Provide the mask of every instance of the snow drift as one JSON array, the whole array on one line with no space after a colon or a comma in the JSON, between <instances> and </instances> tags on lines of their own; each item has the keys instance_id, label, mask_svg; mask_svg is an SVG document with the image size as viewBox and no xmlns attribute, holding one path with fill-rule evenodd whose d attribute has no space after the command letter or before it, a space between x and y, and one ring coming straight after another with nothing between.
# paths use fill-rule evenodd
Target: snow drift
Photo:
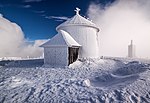
<instances>
[{"instance_id":1,"label":"snow drift","mask_svg":"<svg viewBox=\"0 0 150 103\"><path fill-rule=\"evenodd\" d=\"M150 103L150 62L139 61L124 59L82 59L72 64L68 67L62 68L43 68L39 63L43 64L43 61L28 61L12 62L5 66L0 67L0 102L3 103L21 102L44 103L111 103ZM29 64L29 62L31 66L23 65L24 64Z\"/></svg>"},{"instance_id":2,"label":"snow drift","mask_svg":"<svg viewBox=\"0 0 150 103\"><path fill-rule=\"evenodd\" d=\"M3 17L4 16L0 15L0 57L28 57L26 56L31 57L40 57L42 54L42 50L38 46L44 42L41 40L37 40L33 43L35 44L30 44L26 43L28 42L24 37L24 35L20 27L15 23L11 22Z\"/></svg>"}]
</instances>

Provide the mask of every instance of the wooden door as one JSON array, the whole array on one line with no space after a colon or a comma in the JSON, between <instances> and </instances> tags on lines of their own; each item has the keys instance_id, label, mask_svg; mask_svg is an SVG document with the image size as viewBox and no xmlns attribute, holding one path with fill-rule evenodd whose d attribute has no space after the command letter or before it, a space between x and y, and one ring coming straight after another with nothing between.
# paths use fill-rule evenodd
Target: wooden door
<instances>
[{"instance_id":1,"label":"wooden door","mask_svg":"<svg viewBox=\"0 0 150 103\"><path fill-rule=\"evenodd\" d=\"M69 63L68 65L74 62L78 59L78 54L79 48L75 47L70 47L68 48L69 54L68 53L69 57L68 55Z\"/></svg>"}]
</instances>

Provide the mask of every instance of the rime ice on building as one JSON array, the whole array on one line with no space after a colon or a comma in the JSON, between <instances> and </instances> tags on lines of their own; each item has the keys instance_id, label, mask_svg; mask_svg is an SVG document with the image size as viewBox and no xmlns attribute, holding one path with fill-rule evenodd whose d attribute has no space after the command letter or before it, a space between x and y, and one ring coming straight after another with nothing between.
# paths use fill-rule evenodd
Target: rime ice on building
<instances>
[{"instance_id":1,"label":"rime ice on building","mask_svg":"<svg viewBox=\"0 0 150 103\"><path fill-rule=\"evenodd\" d=\"M135 57L135 45L133 45L133 40L131 40L131 44L129 45L128 46L128 57L133 58Z\"/></svg>"},{"instance_id":2,"label":"rime ice on building","mask_svg":"<svg viewBox=\"0 0 150 103\"><path fill-rule=\"evenodd\" d=\"M66 66L72 63L78 59L79 58L98 58L99 56L98 36L99 29L95 24L83 17L79 14L80 9L78 8L76 8L76 15L66 21L58 26L56 29L58 33L58 34L51 39L40 47L44 47L44 62L46 65L59 66Z\"/></svg>"}]
</instances>

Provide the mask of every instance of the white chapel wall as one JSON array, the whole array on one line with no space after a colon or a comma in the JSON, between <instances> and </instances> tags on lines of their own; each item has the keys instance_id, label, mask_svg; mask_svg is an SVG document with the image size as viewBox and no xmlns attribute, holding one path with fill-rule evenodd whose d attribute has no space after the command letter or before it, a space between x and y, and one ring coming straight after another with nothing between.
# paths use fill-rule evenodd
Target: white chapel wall
<instances>
[{"instance_id":1,"label":"white chapel wall","mask_svg":"<svg viewBox=\"0 0 150 103\"><path fill-rule=\"evenodd\" d=\"M82 58L86 57L84 58L88 57L86 58L90 57L95 58L99 57L99 48L98 43L97 30L94 28L86 26L68 26L60 28L68 32L81 46L82 44L82 46L79 50L79 57L84 57Z\"/></svg>"},{"instance_id":2,"label":"white chapel wall","mask_svg":"<svg viewBox=\"0 0 150 103\"><path fill-rule=\"evenodd\" d=\"M68 47L62 46L64 47L50 47L44 48L44 59L45 57L44 62L45 65L58 66L67 66L68 64Z\"/></svg>"}]
</instances>

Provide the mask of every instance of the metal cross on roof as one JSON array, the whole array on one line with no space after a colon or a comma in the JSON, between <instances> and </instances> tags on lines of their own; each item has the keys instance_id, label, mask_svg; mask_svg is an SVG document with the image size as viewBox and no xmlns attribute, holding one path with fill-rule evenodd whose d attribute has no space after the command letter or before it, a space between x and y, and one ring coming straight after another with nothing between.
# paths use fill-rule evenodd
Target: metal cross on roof
<instances>
[{"instance_id":1,"label":"metal cross on roof","mask_svg":"<svg viewBox=\"0 0 150 103\"><path fill-rule=\"evenodd\" d=\"M80 9L76 7L76 10L73 10L77 13L75 14L79 14Z\"/></svg>"}]
</instances>

